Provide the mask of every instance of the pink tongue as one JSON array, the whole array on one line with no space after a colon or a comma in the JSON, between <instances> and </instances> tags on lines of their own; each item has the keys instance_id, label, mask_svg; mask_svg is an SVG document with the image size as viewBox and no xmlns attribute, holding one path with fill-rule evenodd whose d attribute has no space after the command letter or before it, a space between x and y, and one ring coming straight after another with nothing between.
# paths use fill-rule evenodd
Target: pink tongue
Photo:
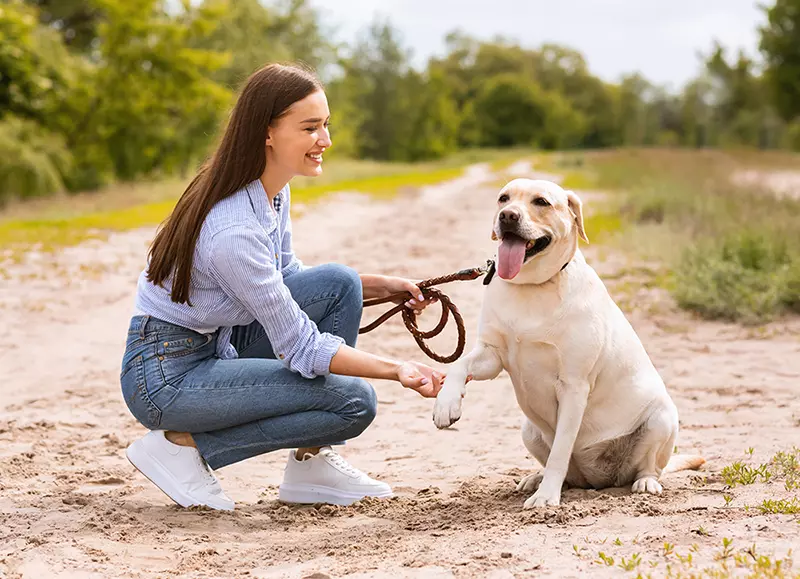
<instances>
[{"instance_id":1,"label":"pink tongue","mask_svg":"<svg viewBox=\"0 0 800 579\"><path fill-rule=\"evenodd\" d=\"M523 239L514 235L508 235L503 238L498 250L498 275L504 279L513 279L519 272L523 264L524 260L527 242Z\"/></svg>"}]
</instances>

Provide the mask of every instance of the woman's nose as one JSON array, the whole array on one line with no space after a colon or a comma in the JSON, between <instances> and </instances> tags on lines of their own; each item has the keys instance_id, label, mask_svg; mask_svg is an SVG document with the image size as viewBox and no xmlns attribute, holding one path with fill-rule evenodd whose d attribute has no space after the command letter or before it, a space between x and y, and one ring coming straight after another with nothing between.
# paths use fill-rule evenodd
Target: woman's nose
<instances>
[{"instance_id":1,"label":"woman's nose","mask_svg":"<svg viewBox=\"0 0 800 579\"><path fill-rule=\"evenodd\" d=\"M329 130L325 127L321 132L318 141L318 145L324 147L329 147L332 143Z\"/></svg>"}]
</instances>

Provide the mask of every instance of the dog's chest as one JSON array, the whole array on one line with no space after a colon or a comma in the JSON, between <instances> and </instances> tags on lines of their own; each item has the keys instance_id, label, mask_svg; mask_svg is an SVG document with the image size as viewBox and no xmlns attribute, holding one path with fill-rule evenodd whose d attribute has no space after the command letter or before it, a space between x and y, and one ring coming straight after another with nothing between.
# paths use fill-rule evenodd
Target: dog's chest
<instances>
[{"instance_id":1,"label":"dog's chest","mask_svg":"<svg viewBox=\"0 0 800 579\"><path fill-rule=\"evenodd\" d=\"M557 389L559 385L559 373L562 366L559 351L556 345L561 340L558 334L564 327L558 322L559 314L557 304L528 299L521 299L512 292L505 292L504 296L495 298L486 334L493 337L489 342L496 341L504 368L511 378L519 406L525 415L541 428L554 428L557 411Z\"/></svg>"},{"instance_id":2,"label":"dog's chest","mask_svg":"<svg viewBox=\"0 0 800 579\"><path fill-rule=\"evenodd\" d=\"M556 400L556 393L559 381L560 362L558 350L551 344L530 339L521 334L519 340L509 344L504 355L503 364L512 381L517 399L525 415L531 412L550 414L546 407L555 406Z\"/></svg>"}]
</instances>

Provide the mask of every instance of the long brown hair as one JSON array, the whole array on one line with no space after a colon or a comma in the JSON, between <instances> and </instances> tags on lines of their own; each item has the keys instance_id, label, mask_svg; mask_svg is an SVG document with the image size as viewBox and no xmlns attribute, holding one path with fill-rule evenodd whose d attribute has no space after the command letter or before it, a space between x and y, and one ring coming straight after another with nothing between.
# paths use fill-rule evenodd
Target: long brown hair
<instances>
[{"instance_id":1,"label":"long brown hair","mask_svg":"<svg viewBox=\"0 0 800 579\"><path fill-rule=\"evenodd\" d=\"M233 109L221 140L216 150L187 187L171 214L158 232L150 248L147 280L159 286L173 274L171 297L173 302L190 304L189 293L195 246L205 218L216 203L230 196L247 184L261 177L266 167L266 141L268 127L285 113L292 104L323 88L312 72L297 65L269 64L252 74L245 84Z\"/></svg>"}]
</instances>

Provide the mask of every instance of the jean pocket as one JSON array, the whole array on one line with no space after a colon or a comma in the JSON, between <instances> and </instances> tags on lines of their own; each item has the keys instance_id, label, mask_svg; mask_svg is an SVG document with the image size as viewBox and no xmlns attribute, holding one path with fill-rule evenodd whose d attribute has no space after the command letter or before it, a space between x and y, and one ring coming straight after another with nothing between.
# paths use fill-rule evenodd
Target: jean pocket
<instances>
[{"instance_id":1,"label":"jean pocket","mask_svg":"<svg viewBox=\"0 0 800 579\"><path fill-rule=\"evenodd\" d=\"M157 345L157 353L160 357L173 358L187 356L201 352L210 345L214 338L214 334L198 334L190 336L179 334L174 336L170 335L159 334L160 341Z\"/></svg>"},{"instance_id":2,"label":"jean pocket","mask_svg":"<svg viewBox=\"0 0 800 579\"><path fill-rule=\"evenodd\" d=\"M143 356L139 355L125 366L120 379L122 391L127 407L132 414L142 425L151 430L159 428L161 420L161 411L152 401L148 395Z\"/></svg>"}]
</instances>

